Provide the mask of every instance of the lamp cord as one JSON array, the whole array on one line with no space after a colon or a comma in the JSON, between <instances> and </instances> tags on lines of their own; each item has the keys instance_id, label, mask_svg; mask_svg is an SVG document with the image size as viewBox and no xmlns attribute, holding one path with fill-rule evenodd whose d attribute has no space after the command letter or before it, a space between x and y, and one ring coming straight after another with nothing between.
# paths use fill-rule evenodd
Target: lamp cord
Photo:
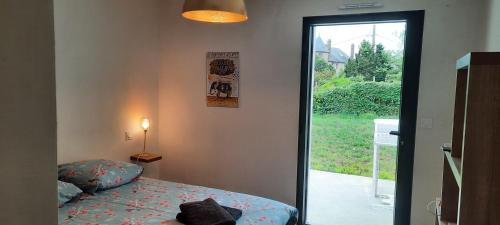
<instances>
[{"instance_id":1,"label":"lamp cord","mask_svg":"<svg viewBox=\"0 0 500 225\"><path fill-rule=\"evenodd\" d=\"M426 211L427 211L432 214L435 215L439 216L441 215L437 215L436 206L437 208L436 203L437 200L432 200L434 201L430 201L426 206ZM435 205L434 206L434 207L431 206Z\"/></svg>"}]
</instances>

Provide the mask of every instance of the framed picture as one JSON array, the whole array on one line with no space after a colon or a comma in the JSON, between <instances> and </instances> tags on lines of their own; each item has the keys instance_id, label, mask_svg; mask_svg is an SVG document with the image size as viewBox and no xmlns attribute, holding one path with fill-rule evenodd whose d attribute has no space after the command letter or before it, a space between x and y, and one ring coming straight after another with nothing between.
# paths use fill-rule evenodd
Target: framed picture
<instances>
[{"instance_id":1,"label":"framed picture","mask_svg":"<svg viewBox=\"0 0 500 225\"><path fill-rule=\"evenodd\" d=\"M207 106L212 107L228 107L235 108L239 107L239 79L240 77L239 52L207 52L207 86L206 92L207 100Z\"/></svg>"}]
</instances>

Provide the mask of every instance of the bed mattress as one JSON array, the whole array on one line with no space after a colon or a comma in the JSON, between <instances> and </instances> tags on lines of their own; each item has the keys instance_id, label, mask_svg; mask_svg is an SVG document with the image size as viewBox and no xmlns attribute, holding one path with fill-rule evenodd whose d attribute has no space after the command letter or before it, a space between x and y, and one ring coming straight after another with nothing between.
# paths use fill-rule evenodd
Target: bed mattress
<instances>
[{"instance_id":1,"label":"bed mattress","mask_svg":"<svg viewBox=\"0 0 500 225\"><path fill-rule=\"evenodd\" d=\"M212 198L222 205L240 209L244 212L242 217L237 221L237 225L288 225L295 224L297 213L295 208L280 202L260 197L216 189L171 182L141 177L136 181L110 190L99 192L94 195L84 196L75 202L65 204L62 208L59 208L58 223L66 225L111 225L115 224L126 225L139 225L160 224L179 225L175 218L179 210L179 204L186 202L197 201Z\"/></svg>"}]
</instances>

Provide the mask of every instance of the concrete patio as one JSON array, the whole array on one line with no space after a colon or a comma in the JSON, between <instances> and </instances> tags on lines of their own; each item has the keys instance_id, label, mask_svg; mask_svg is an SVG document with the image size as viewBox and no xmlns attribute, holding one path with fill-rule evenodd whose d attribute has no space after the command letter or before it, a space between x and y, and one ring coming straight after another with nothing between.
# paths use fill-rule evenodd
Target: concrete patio
<instances>
[{"instance_id":1,"label":"concrete patio","mask_svg":"<svg viewBox=\"0 0 500 225\"><path fill-rule=\"evenodd\" d=\"M375 198L373 192L373 185L371 177L364 177L312 170L311 169L309 177L308 218L308 223L312 225L393 225L393 219L394 195L395 181L379 180L378 193L380 197Z\"/></svg>"}]
</instances>

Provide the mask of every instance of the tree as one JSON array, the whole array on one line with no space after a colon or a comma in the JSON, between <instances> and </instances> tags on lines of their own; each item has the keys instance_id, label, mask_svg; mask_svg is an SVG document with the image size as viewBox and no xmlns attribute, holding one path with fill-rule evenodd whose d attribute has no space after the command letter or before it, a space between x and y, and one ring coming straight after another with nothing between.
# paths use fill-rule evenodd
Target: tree
<instances>
[{"instance_id":1,"label":"tree","mask_svg":"<svg viewBox=\"0 0 500 225\"><path fill-rule=\"evenodd\" d=\"M384 46L381 44L377 44L376 47L374 58L375 63L374 80L377 82L381 82L386 80L387 75L391 68L391 66L389 63L389 54L384 50Z\"/></svg>"},{"instance_id":2,"label":"tree","mask_svg":"<svg viewBox=\"0 0 500 225\"><path fill-rule=\"evenodd\" d=\"M324 84L334 77L335 75L335 71L334 67L323 58L319 56L316 56L315 61L315 69L314 67L315 72L314 76L315 84L316 87Z\"/></svg>"},{"instance_id":3,"label":"tree","mask_svg":"<svg viewBox=\"0 0 500 225\"><path fill-rule=\"evenodd\" d=\"M384 50L384 46L380 44L376 45L374 49L371 43L365 40L361 42L359 50L354 59L349 59L346 65L345 70L346 77L362 77L364 81L375 81L380 82L386 80L388 72L391 68L389 60L389 54Z\"/></svg>"},{"instance_id":4,"label":"tree","mask_svg":"<svg viewBox=\"0 0 500 225\"><path fill-rule=\"evenodd\" d=\"M389 60L390 68L387 75L386 81L389 82L397 82L401 81L402 75L403 57L403 53L402 49L397 51L388 51Z\"/></svg>"},{"instance_id":5,"label":"tree","mask_svg":"<svg viewBox=\"0 0 500 225\"><path fill-rule=\"evenodd\" d=\"M314 66L315 72L317 72L334 71L334 70L333 66L329 63L322 57L318 55L316 55L315 60L315 68Z\"/></svg>"}]
</instances>

